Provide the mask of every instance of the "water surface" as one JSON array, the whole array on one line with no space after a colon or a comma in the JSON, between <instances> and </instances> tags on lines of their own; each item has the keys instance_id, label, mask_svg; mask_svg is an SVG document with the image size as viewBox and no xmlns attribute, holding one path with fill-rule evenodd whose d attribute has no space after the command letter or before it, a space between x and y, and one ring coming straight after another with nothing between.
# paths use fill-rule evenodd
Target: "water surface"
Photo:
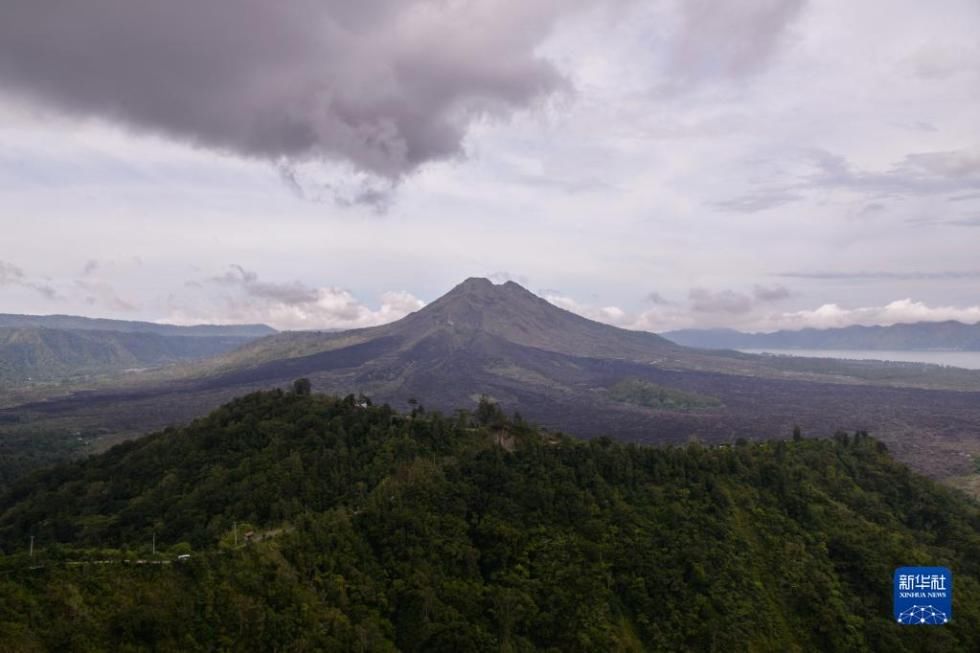
<instances>
[{"instance_id":1,"label":"water surface","mask_svg":"<svg viewBox=\"0 0 980 653\"><path fill-rule=\"evenodd\" d=\"M904 351L882 350L840 350L808 349L740 349L746 353L760 354L762 353L803 357L861 360L877 360L903 362L928 363L969 369L980 370L980 352L944 351Z\"/></svg>"}]
</instances>

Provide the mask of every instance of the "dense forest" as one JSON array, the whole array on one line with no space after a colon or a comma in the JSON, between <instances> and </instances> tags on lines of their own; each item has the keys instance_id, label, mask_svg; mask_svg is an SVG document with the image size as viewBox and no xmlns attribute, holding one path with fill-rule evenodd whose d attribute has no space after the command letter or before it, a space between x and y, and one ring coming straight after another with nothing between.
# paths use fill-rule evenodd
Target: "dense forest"
<instances>
[{"instance_id":1,"label":"dense forest","mask_svg":"<svg viewBox=\"0 0 980 653\"><path fill-rule=\"evenodd\" d=\"M251 393L188 425L117 446L101 455L20 478L0 500L0 649L20 651L195 651L534 651L980 651L980 507L895 462L881 443L863 433L718 446L650 447L619 444L607 438L579 441L538 429L484 401L473 411L444 416L415 404L404 414L362 398L311 395L308 383L297 382L292 390ZM927 628L900 626L890 617L893 568L916 564L949 566L955 574L954 616L949 626Z\"/></svg>"}]
</instances>

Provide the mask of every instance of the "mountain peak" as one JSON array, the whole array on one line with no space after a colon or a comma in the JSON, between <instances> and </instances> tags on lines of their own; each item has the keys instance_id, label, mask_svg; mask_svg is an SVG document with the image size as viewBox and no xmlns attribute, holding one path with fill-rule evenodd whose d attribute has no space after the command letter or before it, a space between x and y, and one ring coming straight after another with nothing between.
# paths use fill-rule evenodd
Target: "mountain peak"
<instances>
[{"instance_id":1,"label":"mountain peak","mask_svg":"<svg viewBox=\"0 0 980 653\"><path fill-rule=\"evenodd\" d=\"M498 285L485 278L473 277L467 279L438 299L402 320L383 327L385 332L413 342L437 333L452 334L453 342L467 342L478 335L489 336L531 347L583 356L599 356L648 360L673 345L652 333L629 331L592 321L554 305L511 280Z\"/></svg>"},{"instance_id":2,"label":"mountain peak","mask_svg":"<svg viewBox=\"0 0 980 653\"><path fill-rule=\"evenodd\" d=\"M483 277L469 277L457 286L455 287L458 289L476 289L492 287L495 285L488 279Z\"/></svg>"},{"instance_id":3,"label":"mountain peak","mask_svg":"<svg viewBox=\"0 0 980 653\"><path fill-rule=\"evenodd\" d=\"M502 285L494 284L491 280L481 277L469 277L449 291L445 296L454 296L464 294L472 294L487 295L494 294L500 291L506 284Z\"/></svg>"},{"instance_id":4,"label":"mountain peak","mask_svg":"<svg viewBox=\"0 0 980 653\"><path fill-rule=\"evenodd\" d=\"M545 301L514 281L507 281L501 284L496 284L487 278L477 277L469 277L434 302L429 306L443 306L449 303L456 303L461 300L470 304L474 299L480 305L494 304L500 308L499 304L512 304L516 302L525 302L524 308L526 311L530 307L527 302L541 303Z\"/></svg>"}]
</instances>

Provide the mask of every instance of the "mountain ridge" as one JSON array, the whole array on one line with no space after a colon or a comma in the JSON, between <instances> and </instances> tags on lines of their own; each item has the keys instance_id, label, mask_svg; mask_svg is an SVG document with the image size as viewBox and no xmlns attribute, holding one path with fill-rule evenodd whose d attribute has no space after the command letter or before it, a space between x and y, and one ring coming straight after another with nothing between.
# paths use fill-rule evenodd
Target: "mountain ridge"
<instances>
[{"instance_id":1,"label":"mountain ridge","mask_svg":"<svg viewBox=\"0 0 980 653\"><path fill-rule=\"evenodd\" d=\"M135 321L56 314L44 315L10 314L0 314L0 327L13 328L44 328L80 331L103 331L149 333L173 336L208 337L228 336L256 338L273 334L278 331L264 324L222 325L201 324L184 326L143 321Z\"/></svg>"},{"instance_id":2,"label":"mountain ridge","mask_svg":"<svg viewBox=\"0 0 980 653\"><path fill-rule=\"evenodd\" d=\"M0 384L13 384L33 382L74 382L95 375L104 375L136 368L152 368L185 361L207 358L234 350L253 339L245 336L211 335L207 336L167 335L152 332L60 329L44 327L0 327Z\"/></svg>"},{"instance_id":3,"label":"mountain ridge","mask_svg":"<svg viewBox=\"0 0 980 653\"><path fill-rule=\"evenodd\" d=\"M748 333L730 329L687 329L668 332L661 335L682 346L715 349L797 349L925 351L980 351L980 323L970 324L952 320L939 322L903 323L885 326L873 326L855 325L847 327L822 329L810 328L795 330L784 330L766 333Z\"/></svg>"}]
</instances>

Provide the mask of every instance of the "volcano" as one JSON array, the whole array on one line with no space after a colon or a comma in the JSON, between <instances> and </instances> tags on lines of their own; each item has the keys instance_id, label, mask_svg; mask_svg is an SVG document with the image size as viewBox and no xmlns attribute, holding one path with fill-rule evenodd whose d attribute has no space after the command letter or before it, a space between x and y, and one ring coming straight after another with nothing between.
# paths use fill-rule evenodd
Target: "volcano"
<instances>
[{"instance_id":1,"label":"volcano","mask_svg":"<svg viewBox=\"0 0 980 653\"><path fill-rule=\"evenodd\" d=\"M718 442L790 436L797 424L808 434L828 435L839 429L870 431L893 446L897 454L937 477L958 472L967 450L980 454L976 433L980 426L980 374L904 364L760 356L683 347L652 333L628 330L592 321L555 306L513 282L498 284L472 277L420 310L388 325L341 332L286 332L263 338L205 363L176 368L154 381L106 391L86 392L0 411L0 419L38 431L85 427L106 442L189 420L247 391L286 386L299 377L309 378L315 391L339 394L360 393L402 409L410 404L445 411L475 407L483 396L549 429L584 437L605 436L649 443Z\"/></svg>"}]
</instances>

